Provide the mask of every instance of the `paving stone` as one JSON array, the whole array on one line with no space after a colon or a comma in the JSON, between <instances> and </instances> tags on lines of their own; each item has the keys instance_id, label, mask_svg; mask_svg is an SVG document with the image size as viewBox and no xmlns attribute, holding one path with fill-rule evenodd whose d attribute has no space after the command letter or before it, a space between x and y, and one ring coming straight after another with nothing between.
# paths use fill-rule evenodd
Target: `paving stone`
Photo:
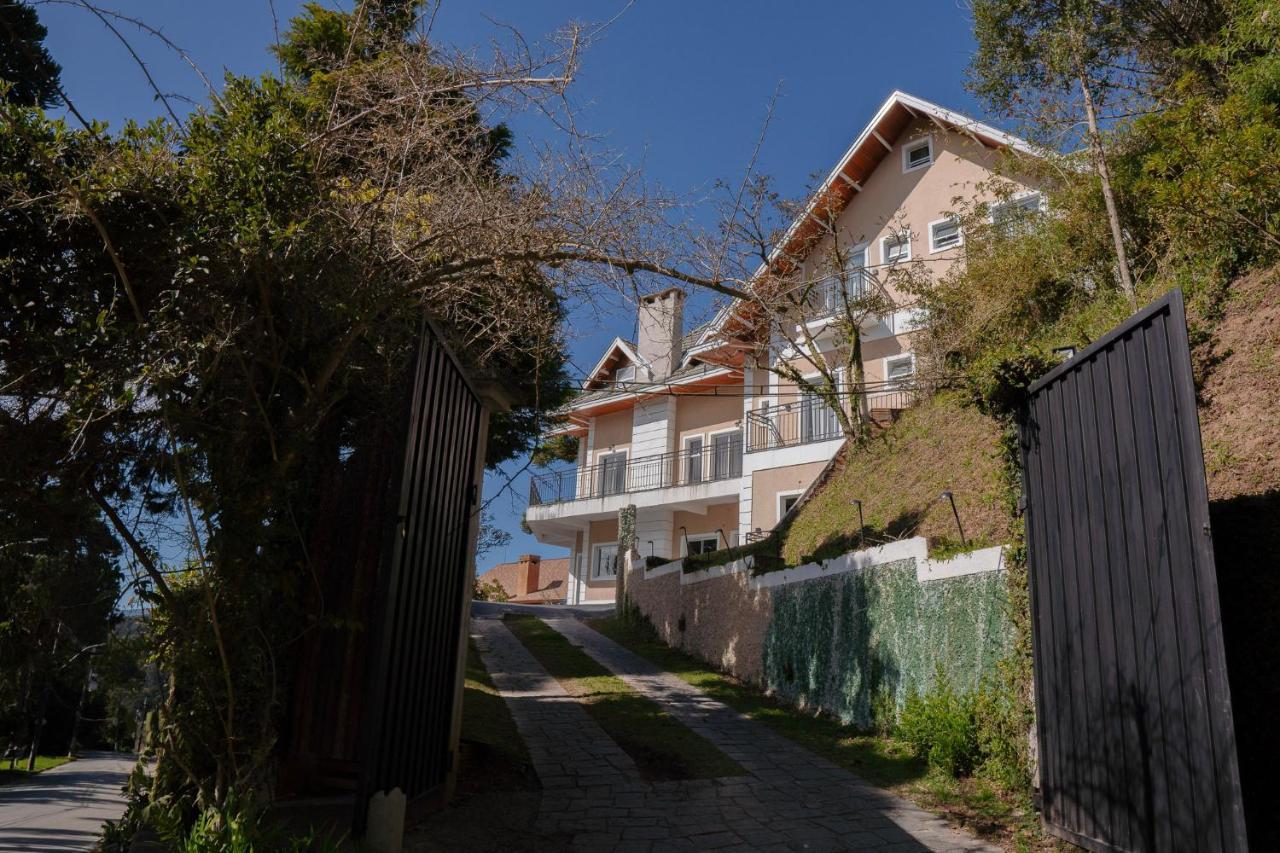
<instances>
[{"instance_id":1,"label":"paving stone","mask_svg":"<svg viewBox=\"0 0 1280 853\"><path fill-rule=\"evenodd\" d=\"M645 782L633 762L496 617L474 617L472 623L486 667L510 709L544 788L537 826L571 834L575 850L705 850L959 850L989 853L997 849L946 826L940 819L878 789L666 673L574 619L549 615L548 624L639 692L661 704L667 712L738 762L748 774L716 780Z\"/></svg>"}]
</instances>

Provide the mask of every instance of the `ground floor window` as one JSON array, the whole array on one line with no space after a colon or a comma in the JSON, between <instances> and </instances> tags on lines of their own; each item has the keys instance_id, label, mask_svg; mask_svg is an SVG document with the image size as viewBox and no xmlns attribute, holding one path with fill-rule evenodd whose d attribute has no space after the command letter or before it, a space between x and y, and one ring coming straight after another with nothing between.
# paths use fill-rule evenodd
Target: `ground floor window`
<instances>
[{"instance_id":1,"label":"ground floor window","mask_svg":"<svg viewBox=\"0 0 1280 853\"><path fill-rule=\"evenodd\" d=\"M618 558L618 547L616 543L608 543L594 546L593 550L592 573L592 579L611 579L616 577Z\"/></svg>"},{"instance_id":2,"label":"ground floor window","mask_svg":"<svg viewBox=\"0 0 1280 853\"><path fill-rule=\"evenodd\" d=\"M718 549L719 539L718 534L709 534L705 535L692 535L687 538L687 555L694 555L713 552Z\"/></svg>"}]
</instances>

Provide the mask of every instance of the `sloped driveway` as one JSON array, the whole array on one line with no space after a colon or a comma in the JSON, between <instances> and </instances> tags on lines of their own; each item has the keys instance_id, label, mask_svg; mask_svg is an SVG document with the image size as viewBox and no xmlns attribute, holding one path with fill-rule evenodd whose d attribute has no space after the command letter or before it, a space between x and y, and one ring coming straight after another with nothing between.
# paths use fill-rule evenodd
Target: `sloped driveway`
<instances>
[{"instance_id":1,"label":"sloped driveway","mask_svg":"<svg viewBox=\"0 0 1280 853\"><path fill-rule=\"evenodd\" d=\"M573 847L585 850L748 850L985 851L998 849L948 827L941 819L868 784L717 701L606 638L569 615L545 609L539 614L554 628L635 689L663 705L669 713L735 759L748 773L747 777L655 783L642 780L633 763L502 624L500 610L476 614L472 622L487 669L509 705L544 788L536 825L538 831L572 838Z\"/></svg>"}]
</instances>

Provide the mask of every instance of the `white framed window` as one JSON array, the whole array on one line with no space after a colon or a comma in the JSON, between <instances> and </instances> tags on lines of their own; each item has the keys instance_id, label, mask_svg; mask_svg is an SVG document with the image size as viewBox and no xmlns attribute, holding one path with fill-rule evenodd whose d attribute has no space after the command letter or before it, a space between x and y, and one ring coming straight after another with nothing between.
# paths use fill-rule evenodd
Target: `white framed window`
<instances>
[{"instance_id":1,"label":"white framed window","mask_svg":"<svg viewBox=\"0 0 1280 853\"><path fill-rule=\"evenodd\" d=\"M704 435L693 435L683 438L683 445L684 456L682 464L682 469L683 484L695 484L703 482L705 478L703 459L704 455Z\"/></svg>"},{"instance_id":2,"label":"white framed window","mask_svg":"<svg viewBox=\"0 0 1280 853\"><path fill-rule=\"evenodd\" d=\"M890 265L911 260L911 236L908 230L897 233L887 235L881 239L881 259L883 264Z\"/></svg>"},{"instance_id":3,"label":"white framed window","mask_svg":"<svg viewBox=\"0 0 1280 853\"><path fill-rule=\"evenodd\" d=\"M902 148L902 167L904 173L924 168L933 163L932 137L930 136L905 144Z\"/></svg>"},{"instance_id":4,"label":"white framed window","mask_svg":"<svg viewBox=\"0 0 1280 853\"><path fill-rule=\"evenodd\" d=\"M964 242L959 219L954 216L933 221L929 225L929 232L930 252L935 253L960 246Z\"/></svg>"},{"instance_id":5,"label":"white framed window","mask_svg":"<svg viewBox=\"0 0 1280 853\"><path fill-rule=\"evenodd\" d=\"M715 533L707 534L690 535L687 537L686 550L686 556L708 553L718 550L719 544L719 535Z\"/></svg>"},{"instance_id":6,"label":"white framed window","mask_svg":"<svg viewBox=\"0 0 1280 853\"><path fill-rule=\"evenodd\" d=\"M777 511L776 522L780 522L795 505L803 492L798 491L781 492L777 494Z\"/></svg>"},{"instance_id":7,"label":"white framed window","mask_svg":"<svg viewBox=\"0 0 1280 853\"><path fill-rule=\"evenodd\" d=\"M1001 230L1008 232L1016 229L1025 227L1025 223L1033 216L1043 212L1046 208L1044 196L1038 192L1030 192L1011 198L1004 202L990 206L990 216L992 225Z\"/></svg>"},{"instance_id":8,"label":"white framed window","mask_svg":"<svg viewBox=\"0 0 1280 853\"><path fill-rule=\"evenodd\" d=\"M624 493L626 489L627 451L598 454L596 458L598 472L597 477L597 494L602 495L611 495Z\"/></svg>"},{"instance_id":9,"label":"white framed window","mask_svg":"<svg viewBox=\"0 0 1280 853\"><path fill-rule=\"evenodd\" d=\"M592 545L592 561L591 576L593 580L604 580L616 577L618 565L618 547L617 542Z\"/></svg>"},{"instance_id":10,"label":"white framed window","mask_svg":"<svg viewBox=\"0 0 1280 853\"><path fill-rule=\"evenodd\" d=\"M631 381L635 379L636 371L635 365L631 364L618 368L615 375L615 380L620 382L627 381Z\"/></svg>"},{"instance_id":11,"label":"white framed window","mask_svg":"<svg viewBox=\"0 0 1280 853\"><path fill-rule=\"evenodd\" d=\"M884 375L886 383L898 383L910 380L915 375L915 358L913 354L909 353L903 355L887 357L884 364Z\"/></svg>"}]
</instances>

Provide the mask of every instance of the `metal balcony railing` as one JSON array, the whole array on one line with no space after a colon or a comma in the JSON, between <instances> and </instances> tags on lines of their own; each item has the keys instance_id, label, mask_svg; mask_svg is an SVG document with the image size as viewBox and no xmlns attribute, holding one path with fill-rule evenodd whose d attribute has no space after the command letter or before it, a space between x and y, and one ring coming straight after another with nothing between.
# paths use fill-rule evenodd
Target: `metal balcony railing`
<instances>
[{"instance_id":1,"label":"metal balcony railing","mask_svg":"<svg viewBox=\"0 0 1280 853\"><path fill-rule=\"evenodd\" d=\"M713 436L708 446L633 459L612 458L574 470L536 474L531 477L529 505L542 505L678 486L693 485L740 477L742 473L743 436L740 431Z\"/></svg>"},{"instance_id":2,"label":"metal balcony railing","mask_svg":"<svg viewBox=\"0 0 1280 853\"><path fill-rule=\"evenodd\" d=\"M820 397L804 396L800 400L747 413L745 424L746 453L830 440L840 437L842 433L837 415ZM851 405L859 406L865 415L874 420L879 412L896 412L910 407L916 399L916 386L910 379L865 384L857 391L845 395Z\"/></svg>"}]
</instances>

